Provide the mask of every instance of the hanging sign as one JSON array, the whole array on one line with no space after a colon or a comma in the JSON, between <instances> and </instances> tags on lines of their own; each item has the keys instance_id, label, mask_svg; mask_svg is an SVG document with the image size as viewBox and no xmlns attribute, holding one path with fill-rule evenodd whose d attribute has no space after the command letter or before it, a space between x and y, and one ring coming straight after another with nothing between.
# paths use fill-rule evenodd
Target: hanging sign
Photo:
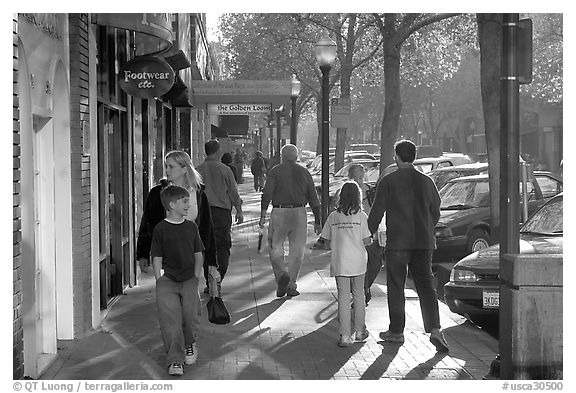
<instances>
[{"instance_id":1,"label":"hanging sign","mask_svg":"<svg viewBox=\"0 0 576 393\"><path fill-rule=\"evenodd\" d=\"M164 60L160 58L151 56L141 56L133 59L124 65L120 71L120 87L128 94L140 98L146 98L148 99L161 96L168 92L173 86L175 79L175 73L169 64Z\"/></svg>"},{"instance_id":2,"label":"hanging sign","mask_svg":"<svg viewBox=\"0 0 576 393\"><path fill-rule=\"evenodd\" d=\"M271 114L271 104L253 103L238 103L236 104L208 104L208 114L219 115L242 115L265 114Z\"/></svg>"}]
</instances>

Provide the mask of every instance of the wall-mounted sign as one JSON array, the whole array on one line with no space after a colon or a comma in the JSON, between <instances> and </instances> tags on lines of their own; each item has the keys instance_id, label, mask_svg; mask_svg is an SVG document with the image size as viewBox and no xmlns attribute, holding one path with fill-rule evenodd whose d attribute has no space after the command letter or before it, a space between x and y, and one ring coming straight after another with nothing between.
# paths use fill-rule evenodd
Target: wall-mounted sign
<instances>
[{"instance_id":1,"label":"wall-mounted sign","mask_svg":"<svg viewBox=\"0 0 576 393\"><path fill-rule=\"evenodd\" d=\"M291 93L291 80L284 81L264 80L249 81L247 80L231 80L205 81L195 80L191 82L193 91L195 95L278 95L289 97Z\"/></svg>"},{"instance_id":2,"label":"wall-mounted sign","mask_svg":"<svg viewBox=\"0 0 576 393\"><path fill-rule=\"evenodd\" d=\"M175 74L173 70L167 62L160 58L149 56L141 56L133 59L124 65L120 72L120 87L128 94L136 97L148 99L161 96L169 91L173 85L175 80Z\"/></svg>"},{"instance_id":3,"label":"wall-mounted sign","mask_svg":"<svg viewBox=\"0 0 576 393\"><path fill-rule=\"evenodd\" d=\"M213 115L242 115L265 114L271 114L271 104L243 103L239 103L237 104L208 104L208 114Z\"/></svg>"}]
</instances>

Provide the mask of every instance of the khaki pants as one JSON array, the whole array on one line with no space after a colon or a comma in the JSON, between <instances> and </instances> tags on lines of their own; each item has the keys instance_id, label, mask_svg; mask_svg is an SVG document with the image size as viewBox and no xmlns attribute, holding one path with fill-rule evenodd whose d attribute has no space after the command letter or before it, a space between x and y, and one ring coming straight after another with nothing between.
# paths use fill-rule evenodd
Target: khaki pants
<instances>
[{"instance_id":1,"label":"khaki pants","mask_svg":"<svg viewBox=\"0 0 576 393\"><path fill-rule=\"evenodd\" d=\"M307 236L307 222L306 207L301 207L297 208L273 208L270 221L268 238L270 247L270 258L276 281L286 272L290 277L288 288L296 288L296 282L302 265ZM285 258L284 244L287 238L289 245L287 258Z\"/></svg>"}]
</instances>

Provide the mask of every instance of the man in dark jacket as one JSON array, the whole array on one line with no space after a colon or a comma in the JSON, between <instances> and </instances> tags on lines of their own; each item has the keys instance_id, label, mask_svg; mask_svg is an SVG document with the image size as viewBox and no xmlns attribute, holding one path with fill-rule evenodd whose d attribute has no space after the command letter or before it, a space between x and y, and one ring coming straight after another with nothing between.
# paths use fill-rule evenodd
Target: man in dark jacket
<instances>
[{"instance_id":1,"label":"man in dark jacket","mask_svg":"<svg viewBox=\"0 0 576 393\"><path fill-rule=\"evenodd\" d=\"M266 169L264 160L263 155L261 151L256 151L253 159L251 165L251 171L254 177L254 187L255 191L259 191L263 190L264 186L264 174Z\"/></svg>"},{"instance_id":2,"label":"man in dark jacket","mask_svg":"<svg viewBox=\"0 0 576 393\"><path fill-rule=\"evenodd\" d=\"M377 230L383 215L386 211L386 229L387 239L385 255L386 263L388 304L390 323L388 331L380 333L380 338L389 342L404 343L405 305L404 289L408 268L414 281L419 298L425 331L430 334L430 340L439 352L447 352L449 348L440 329L438 302L433 280L431 265L433 253L436 247L435 238L435 226L440 216L440 199L436 186L431 178L415 169L412 163L415 159L416 149L415 144L408 140L402 140L395 144L395 160L399 169L383 177L378 184L376 194L368 220L369 229L373 235Z\"/></svg>"}]
</instances>

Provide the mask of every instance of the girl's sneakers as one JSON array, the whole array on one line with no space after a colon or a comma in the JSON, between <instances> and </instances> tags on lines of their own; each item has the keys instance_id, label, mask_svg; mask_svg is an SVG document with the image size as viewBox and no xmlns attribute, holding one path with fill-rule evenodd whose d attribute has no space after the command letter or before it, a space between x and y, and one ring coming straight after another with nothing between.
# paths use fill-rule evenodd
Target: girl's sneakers
<instances>
[{"instance_id":1,"label":"girl's sneakers","mask_svg":"<svg viewBox=\"0 0 576 393\"><path fill-rule=\"evenodd\" d=\"M361 343L366 342L367 338L368 338L369 334L367 330L365 330L361 332L357 332L355 335L355 341Z\"/></svg>"},{"instance_id":2,"label":"girl's sneakers","mask_svg":"<svg viewBox=\"0 0 576 393\"><path fill-rule=\"evenodd\" d=\"M338 342L338 346L343 347L347 347L354 343L354 340L349 336L340 335L339 341Z\"/></svg>"}]
</instances>

